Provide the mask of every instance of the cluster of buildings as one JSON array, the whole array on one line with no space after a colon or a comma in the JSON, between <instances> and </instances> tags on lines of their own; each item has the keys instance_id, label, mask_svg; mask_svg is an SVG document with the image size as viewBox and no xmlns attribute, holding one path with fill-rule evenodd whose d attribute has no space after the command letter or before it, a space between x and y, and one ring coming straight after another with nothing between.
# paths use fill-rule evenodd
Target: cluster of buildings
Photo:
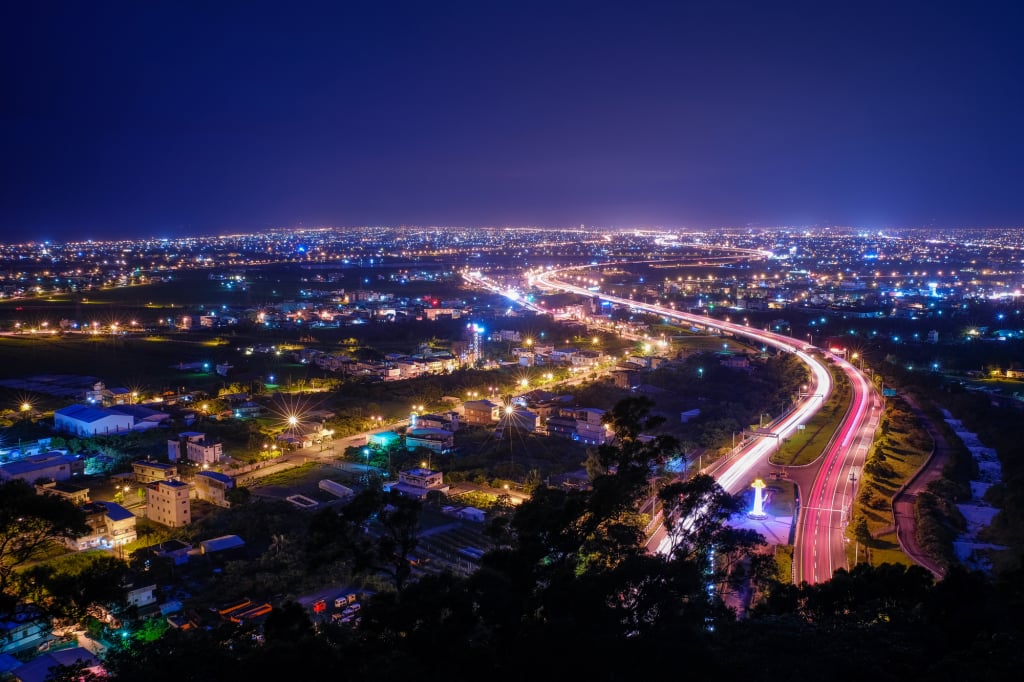
<instances>
[{"instance_id":1,"label":"cluster of buildings","mask_svg":"<svg viewBox=\"0 0 1024 682\"><path fill-rule=\"evenodd\" d=\"M572 406L573 397L569 395L558 395L542 390L535 390L519 396L506 404L486 399L466 401L463 405L465 423L469 425L495 428L495 434L501 437L509 432L536 432L558 437L563 437L586 444L604 444L612 439L612 430L602 422L605 411L597 408Z\"/></svg>"},{"instance_id":2,"label":"cluster of buildings","mask_svg":"<svg viewBox=\"0 0 1024 682\"><path fill-rule=\"evenodd\" d=\"M324 370L338 373L348 376L374 378L383 381L391 381L409 379L424 375L450 372L471 363L472 359L465 349L457 355L450 351L440 350L422 349L420 353L411 355L392 353L380 361L358 360L343 352L328 352L308 348L292 352L294 356L299 362L313 364Z\"/></svg>"},{"instance_id":3,"label":"cluster of buildings","mask_svg":"<svg viewBox=\"0 0 1024 682\"><path fill-rule=\"evenodd\" d=\"M609 360L607 355L598 350L573 348L574 347L556 348L553 344L535 343L528 339L529 343L512 349L512 353L519 365L526 367L567 367L573 370L582 371L596 368Z\"/></svg>"}]
</instances>

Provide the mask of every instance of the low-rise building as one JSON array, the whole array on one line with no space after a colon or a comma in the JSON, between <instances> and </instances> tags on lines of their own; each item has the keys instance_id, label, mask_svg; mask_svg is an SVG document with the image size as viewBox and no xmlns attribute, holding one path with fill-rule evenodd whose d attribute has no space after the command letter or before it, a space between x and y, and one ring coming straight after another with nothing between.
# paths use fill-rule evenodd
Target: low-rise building
<instances>
[{"instance_id":1,"label":"low-rise building","mask_svg":"<svg viewBox=\"0 0 1024 682\"><path fill-rule=\"evenodd\" d=\"M454 410L440 414L436 413L431 413L420 415L413 414L411 421L413 428L431 428L442 429L454 433L459 429L459 415Z\"/></svg>"},{"instance_id":2,"label":"low-rise building","mask_svg":"<svg viewBox=\"0 0 1024 682\"><path fill-rule=\"evenodd\" d=\"M89 532L79 537L67 540L68 545L75 551L98 548L105 549L121 546L133 542L137 539L136 518L133 513L114 502L96 501L80 506L85 514Z\"/></svg>"},{"instance_id":3,"label":"low-rise building","mask_svg":"<svg viewBox=\"0 0 1024 682\"><path fill-rule=\"evenodd\" d=\"M605 411L597 408L563 408L558 415L553 415L546 420L546 429L549 435L566 437L587 444L604 444L612 438L613 433L609 425L602 422Z\"/></svg>"},{"instance_id":4,"label":"low-rise building","mask_svg":"<svg viewBox=\"0 0 1024 682\"><path fill-rule=\"evenodd\" d=\"M499 421L501 406L489 400L483 400L478 400L468 401L463 404L465 421L469 425L489 425Z\"/></svg>"},{"instance_id":5,"label":"low-rise building","mask_svg":"<svg viewBox=\"0 0 1024 682\"><path fill-rule=\"evenodd\" d=\"M171 539L148 548L154 556L171 560L176 565L181 565L187 563L189 555L193 548L192 544L176 539Z\"/></svg>"},{"instance_id":6,"label":"low-rise building","mask_svg":"<svg viewBox=\"0 0 1024 682\"><path fill-rule=\"evenodd\" d=\"M76 404L54 411L54 428L59 431L79 436L115 435L131 432L135 423L134 417L111 409L81 404Z\"/></svg>"},{"instance_id":7,"label":"low-rise building","mask_svg":"<svg viewBox=\"0 0 1024 682\"><path fill-rule=\"evenodd\" d=\"M196 474L194 481L198 499L206 501L222 507L231 507L227 496L229 491L235 487L235 479L223 473L210 471L203 471Z\"/></svg>"},{"instance_id":8,"label":"low-rise building","mask_svg":"<svg viewBox=\"0 0 1024 682\"><path fill-rule=\"evenodd\" d=\"M189 524L191 520L191 514L188 484L175 480L164 480L150 483L146 486L147 505L146 510L147 518L163 525L174 527L181 527Z\"/></svg>"},{"instance_id":9,"label":"low-rise building","mask_svg":"<svg viewBox=\"0 0 1024 682\"><path fill-rule=\"evenodd\" d=\"M177 478L177 469L174 465L150 460L140 460L132 463L133 473L137 482L141 484L148 484L153 482L171 480Z\"/></svg>"},{"instance_id":10,"label":"low-rise building","mask_svg":"<svg viewBox=\"0 0 1024 682\"><path fill-rule=\"evenodd\" d=\"M577 408L574 410L577 423L576 431L578 441L588 444L604 444L612 438L611 427L603 422L605 411L597 408Z\"/></svg>"},{"instance_id":11,"label":"low-rise building","mask_svg":"<svg viewBox=\"0 0 1024 682\"><path fill-rule=\"evenodd\" d=\"M13 612L0 619L0 654L10 654L30 648L34 649L47 640L52 629L53 619L36 606L31 604L20 604L14 608Z\"/></svg>"},{"instance_id":12,"label":"low-rise building","mask_svg":"<svg viewBox=\"0 0 1024 682\"><path fill-rule=\"evenodd\" d=\"M244 547L245 543L243 539L237 535L225 535L200 542L200 553L205 555L233 550L238 550Z\"/></svg>"},{"instance_id":13,"label":"low-rise building","mask_svg":"<svg viewBox=\"0 0 1024 682\"><path fill-rule=\"evenodd\" d=\"M407 431L405 441L407 450L413 450L419 447L423 447L438 453L446 453L450 451L454 444L454 437L451 432L443 429L435 428L415 428Z\"/></svg>"},{"instance_id":14,"label":"low-rise building","mask_svg":"<svg viewBox=\"0 0 1024 682\"><path fill-rule=\"evenodd\" d=\"M157 603L156 588L156 584L148 584L137 587L133 587L127 590L125 595L127 605L139 608L151 605Z\"/></svg>"},{"instance_id":15,"label":"low-rise building","mask_svg":"<svg viewBox=\"0 0 1024 682\"><path fill-rule=\"evenodd\" d=\"M417 468L399 472L399 481L390 486L390 490L403 495L424 499L431 491L438 491L446 495L450 487L443 482L443 473L425 468Z\"/></svg>"},{"instance_id":16,"label":"low-rise building","mask_svg":"<svg viewBox=\"0 0 1024 682\"><path fill-rule=\"evenodd\" d=\"M528 433L536 430L538 423L538 414L530 410L517 407L515 408L507 408L501 421L501 425L504 429L520 433Z\"/></svg>"},{"instance_id":17,"label":"low-rise building","mask_svg":"<svg viewBox=\"0 0 1024 682\"><path fill-rule=\"evenodd\" d=\"M71 502L76 505L82 505L89 502L90 489L86 487L76 485L62 481L47 481L34 484L36 493L42 495L53 495L61 497Z\"/></svg>"},{"instance_id":18,"label":"low-rise building","mask_svg":"<svg viewBox=\"0 0 1024 682\"><path fill-rule=\"evenodd\" d=\"M213 464L220 461L223 456L223 443L209 441L204 433L187 431L179 433L177 439L168 439L168 458L172 463L182 459L198 464Z\"/></svg>"},{"instance_id":19,"label":"low-rise building","mask_svg":"<svg viewBox=\"0 0 1024 682\"><path fill-rule=\"evenodd\" d=\"M69 454L59 451L50 451L32 455L0 465L0 480L20 479L31 485L38 479L43 478L58 481L66 481L83 474L85 470L85 461L82 456Z\"/></svg>"}]
</instances>

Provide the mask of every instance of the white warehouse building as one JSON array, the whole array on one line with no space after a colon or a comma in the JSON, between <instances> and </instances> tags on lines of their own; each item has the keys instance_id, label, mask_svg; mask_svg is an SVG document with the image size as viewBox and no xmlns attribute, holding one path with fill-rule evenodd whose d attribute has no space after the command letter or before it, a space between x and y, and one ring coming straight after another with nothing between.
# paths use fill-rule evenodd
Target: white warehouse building
<instances>
[{"instance_id":1,"label":"white warehouse building","mask_svg":"<svg viewBox=\"0 0 1024 682\"><path fill-rule=\"evenodd\" d=\"M114 435L126 433L132 431L135 421L134 416L105 408L80 404L76 404L59 409L54 412L54 426L56 430L79 436Z\"/></svg>"}]
</instances>

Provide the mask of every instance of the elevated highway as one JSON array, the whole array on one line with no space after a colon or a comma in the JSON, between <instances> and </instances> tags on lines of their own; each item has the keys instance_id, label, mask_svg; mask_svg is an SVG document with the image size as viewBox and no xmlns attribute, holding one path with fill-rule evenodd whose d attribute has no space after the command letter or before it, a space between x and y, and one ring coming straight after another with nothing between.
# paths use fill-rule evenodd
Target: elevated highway
<instances>
[{"instance_id":1,"label":"elevated highway","mask_svg":"<svg viewBox=\"0 0 1024 682\"><path fill-rule=\"evenodd\" d=\"M851 405L823 456L816 461L817 470L808 491L802 485L794 558L794 581L812 583L830 579L836 568L847 567L845 529L856 490L856 481L869 449L880 414L878 398L860 372L843 360L835 358L849 378L852 388ZM814 414L828 398L834 388L831 372L817 356L811 354L816 348L791 337L748 326L720 320L663 306L607 295L557 279L562 270L554 270L533 275L532 281L539 286L600 299L689 324L714 329L796 355L808 368L812 377L812 385L795 408L759 432L760 437L736 449L727 460L709 470L727 492L737 494L749 487L756 471L766 469L768 458L781 439L787 438Z\"/></svg>"}]
</instances>

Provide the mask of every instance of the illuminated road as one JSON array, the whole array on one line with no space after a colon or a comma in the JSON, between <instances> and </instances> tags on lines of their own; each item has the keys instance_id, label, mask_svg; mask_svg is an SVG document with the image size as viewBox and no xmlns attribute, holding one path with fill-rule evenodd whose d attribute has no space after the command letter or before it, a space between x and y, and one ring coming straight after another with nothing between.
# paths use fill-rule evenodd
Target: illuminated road
<instances>
[{"instance_id":1,"label":"illuminated road","mask_svg":"<svg viewBox=\"0 0 1024 682\"><path fill-rule=\"evenodd\" d=\"M818 460L819 469L810 486L811 493L803 498L795 545L794 578L798 584L803 581L812 583L830 579L836 568L847 567L845 525L856 491L856 483L880 416L879 402L863 375L845 361L836 359L849 378L852 388L851 404L824 456ZM810 347L791 337L669 308L606 295L556 279L557 270L535 275L533 282L542 286L587 296L597 296L604 300L678 320L752 339L781 351L793 353L805 363L812 375L812 385L801 402L793 410L757 432L761 436L741 446L708 470L726 491L735 495L748 487L756 471L765 468L771 451L817 411L833 390L831 373L817 358L809 354ZM664 551L670 541L662 532L657 551Z\"/></svg>"},{"instance_id":2,"label":"illuminated road","mask_svg":"<svg viewBox=\"0 0 1024 682\"><path fill-rule=\"evenodd\" d=\"M553 278L554 271L537 276L535 280L539 285L589 296L598 296L604 300L657 314L668 318L717 329L735 336L750 338L764 345L795 354L811 370L812 384L807 396L791 411L760 431L764 435L731 454L728 461L714 472L720 484L730 493L738 493L750 483L751 473L764 464L771 451L776 447L779 438L786 438L820 408L823 399L827 399L832 389L832 380L830 372L819 360L804 350L807 346L792 338L749 326L723 321L658 305L642 303L594 292Z\"/></svg>"},{"instance_id":3,"label":"illuminated road","mask_svg":"<svg viewBox=\"0 0 1024 682\"><path fill-rule=\"evenodd\" d=\"M804 495L798 525L794 559L794 578L797 584L802 582L815 583L830 579L837 568L848 568L845 532L863 466L881 415L880 399L862 374L846 361L837 359L837 363L846 374L853 389L849 411L829 445L812 484L810 495Z\"/></svg>"}]
</instances>

